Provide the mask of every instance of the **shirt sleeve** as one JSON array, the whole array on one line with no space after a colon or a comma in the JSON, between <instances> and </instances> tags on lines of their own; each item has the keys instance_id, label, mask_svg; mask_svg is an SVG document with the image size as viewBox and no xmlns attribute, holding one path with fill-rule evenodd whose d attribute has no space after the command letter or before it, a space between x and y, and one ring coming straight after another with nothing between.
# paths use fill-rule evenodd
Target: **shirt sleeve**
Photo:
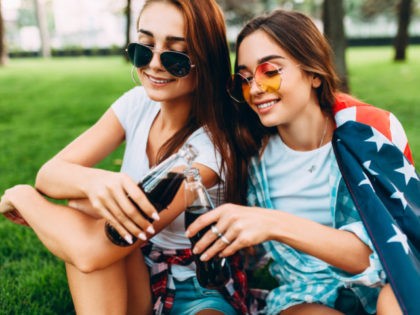
<instances>
[{"instance_id":1,"label":"shirt sleeve","mask_svg":"<svg viewBox=\"0 0 420 315\"><path fill-rule=\"evenodd\" d=\"M200 128L193 133L186 142L197 148L198 154L194 161L195 163L199 163L211 169L224 181L224 174L221 173L221 164L222 162L220 154L216 149L213 143L204 128Z\"/></svg>"},{"instance_id":2,"label":"shirt sleeve","mask_svg":"<svg viewBox=\"0 0 420 315\"><path fill-rule=\"evenodd\" d=\"M347 273L344 271L334 267L332 267L336 273L337 278L344 282L349 287L356 285L360 285L372 287L380 286L385 283L386 277L378 255L371 241L354 204L343 181L341 179L338 191L336 213L336 221L339 217L341 222L336 226L339 230L348 231L355 234L358 238L370 248L372 252L369 257L369 266L362 272L355 275Z\"/></svg>"},{"instance_id":3,"label":"shirt sleeve","mask_svg":"<svg viewBox=\"0 0 420 315\"><path fill-rule=\"evenodd\" d=\"M143 110L144 106L139 105L147 99L148 99L145 93L144 88L140 87L136 87L126 92L113 103L111 107L120 122L127 134L129 134L131 129L136 127L133 121L136 117L142 116L142 114L137 112Z\"/></svg>"}]
</instances>

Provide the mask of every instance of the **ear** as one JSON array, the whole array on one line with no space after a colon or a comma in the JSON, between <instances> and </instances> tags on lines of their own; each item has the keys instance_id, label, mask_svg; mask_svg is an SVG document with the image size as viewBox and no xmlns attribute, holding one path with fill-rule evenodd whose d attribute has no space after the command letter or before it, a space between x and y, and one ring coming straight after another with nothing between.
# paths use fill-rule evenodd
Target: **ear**
<instances>
[{"instance_id":1,"label":"ear","mask_svg":"<svg viewBox=\"0 0 420 315\"><path fill-rule=\"evenodd\" d=\"M318 88L321 84L321 80L318 76L314 75L313 74L312 81L312 87L314 88Z\"/></svg>"}]
</instances>

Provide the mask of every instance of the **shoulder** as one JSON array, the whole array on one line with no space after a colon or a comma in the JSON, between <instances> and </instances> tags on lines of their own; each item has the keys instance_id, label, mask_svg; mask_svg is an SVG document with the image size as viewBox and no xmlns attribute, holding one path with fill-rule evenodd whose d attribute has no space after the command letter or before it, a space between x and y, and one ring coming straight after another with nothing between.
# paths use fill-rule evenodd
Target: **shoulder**
<instances>
[{"instance_id":1,"label":"shoulder","mask_svg":"<svg viewBox=\"0 0 420 315\"><path fill-rule=\"evenodd\" d=\"M390 122L391 113L387 111L361 101L347 94L340 93L336 95L336 101L333 108L337 125L339 126L348 121L355 121L369 125L375 128L389 138Z\"/></svg>"},{"instance_id":2,"label":"shoulder","mask_svg":"<svg viewBox=\"0 0 420 315\"><path fill-rule=\"evenodd\" d=\"M402 125L396 116L392 113L388 111L363 102L347 94L340 93L336 95L336 101L334 105L333 110L337 127L342 125L348 121L354 121L368 125L374 128L396 145L407 157L411 162L412 160L411 151L408 142L408 140Z\"/></svg>"},{"instance_id":3,"label":"shoulder","mask_svg":"<svg viewBox=\"0 0 420 315\"><path fill-rule=\"evenodd\" d=\"M130 90L126 92L121 96L112 104L112 108L117 112L137 111L148 107L144 106L151 103L155 103L148 96L144 88L142 87L135 87Z\"/></svg>"},{"instance_id":4,"label":"shoulder","mask_svg":"<svg viewBox=\"0 0 420 315\"><path fill-rule=\"evenodd\" d=\"M111 107L117 117L125 128L130 124L140 119L146 118L150 115L152 116L156 114L160 107L158 103L150 99L147 94L143 87L136 87L126 92L113 103Z\"/></svg>"}]
</instances>

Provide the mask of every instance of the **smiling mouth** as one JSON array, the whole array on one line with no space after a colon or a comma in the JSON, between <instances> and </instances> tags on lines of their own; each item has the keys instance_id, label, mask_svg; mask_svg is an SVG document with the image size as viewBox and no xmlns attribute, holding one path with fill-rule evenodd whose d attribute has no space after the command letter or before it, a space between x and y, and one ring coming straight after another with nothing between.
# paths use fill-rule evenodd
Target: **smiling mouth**
<instances>
[{"instance_id":1,"label":"smiling mouth","mask_svg":"<svg viewBox=\"0 0 420 315\"><path fill-rule=\"evenodd\" d=\"M278 98L277 100L273 100L265 103L262 103L255 106L260 110L266 109L273 106L274 105L280 100Z\"/></svg>"},{"instance_id":2,"label":"smiling mouth","mask_svg":"<svg viewBox=\"0 0 420 315\"><path fill-rule=\"evenodd\" d=\"M159 79L154 77L147 74L145 74L150 81L155 84L165 84L175 81L175 79Z\"/></svg>"}]
</instances>

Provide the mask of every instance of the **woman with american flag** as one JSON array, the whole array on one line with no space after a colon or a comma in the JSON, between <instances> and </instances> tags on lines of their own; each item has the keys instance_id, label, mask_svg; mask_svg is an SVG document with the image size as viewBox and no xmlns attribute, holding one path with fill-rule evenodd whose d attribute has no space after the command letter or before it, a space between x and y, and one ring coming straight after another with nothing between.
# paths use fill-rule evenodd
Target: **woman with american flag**
<instances>
[{"instance_id":1,"label":"woman with american flag","mask_svg":"<svg viewBox=\"0 0 420 315\"><path fill-rule=\"evenodd\" d=\"M206 261L215 255L226 257L246 247L262 244L271 262L269 270L279 284L267 296L264 314L402 314L420 314L420 222L419 177L415 170L404 130L393 114L363 103L348 95L339 92L337 76L333 66L332 52L326 40L309 17L301 13L278 10L269 15L257 17L248 23L237 37L235 72L229 91L242 113L243 123L238 129L247 128L253 132L253 138L244 140L253 154L250 158L248 194L248 206L225 204L206 214L193 223L186 232L190 237L208 225L213 226L194 247L193 252ZM351 296L353 303L347 304Z\"/></svg>"}]
</instances>

